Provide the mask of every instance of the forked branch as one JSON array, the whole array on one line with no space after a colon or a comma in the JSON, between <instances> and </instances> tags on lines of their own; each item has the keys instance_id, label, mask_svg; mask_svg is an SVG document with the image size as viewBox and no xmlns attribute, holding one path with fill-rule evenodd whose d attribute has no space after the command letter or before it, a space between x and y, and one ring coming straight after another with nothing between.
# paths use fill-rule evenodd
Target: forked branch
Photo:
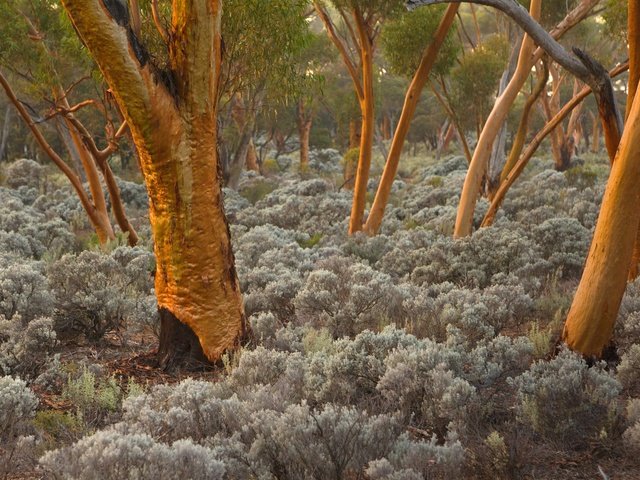
<instances>
[{"instance_id":1,"label":"forked branch","mask_svg":"<svg viewBox=\"0 0 640 480\"><path fill-rule=\"evenodd\" d=\"M549 56L564 68L589 86L596 97L599 113L603 123L608 152L610 156L614 156L623 126L622 117L616 105L612 83L608 73L605 68L588 54L580 49L572 48L573 55L567 51L536 21L530 15L524 7L514 0L467 0L468 3L490 6L503 12L519 25ZM407 6L411 9L423 5L430 5L446 3L454 3L453 0L407 0Z\"/></svg>"}]
</instances>

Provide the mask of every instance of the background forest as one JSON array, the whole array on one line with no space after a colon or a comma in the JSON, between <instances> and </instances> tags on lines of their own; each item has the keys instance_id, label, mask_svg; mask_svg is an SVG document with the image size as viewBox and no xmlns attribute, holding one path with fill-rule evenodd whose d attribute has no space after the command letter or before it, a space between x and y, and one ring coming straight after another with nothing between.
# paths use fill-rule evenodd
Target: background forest
<instances>
[{"instance_id":1,"label":"background forest","mask_svg":"<svg viewBox=\"0 0 640 480\"><path fill-rule=\"evenodd\" d=\"M174 0L4 0L0 5L0 228L0 478L345 480L637 478L640 470L640 244L640 137L640 102L632 102L640 75L638 40L639 0L525 0L513 15L511 0L459 4L416 0Z\"/></svg>"}]
</instances>

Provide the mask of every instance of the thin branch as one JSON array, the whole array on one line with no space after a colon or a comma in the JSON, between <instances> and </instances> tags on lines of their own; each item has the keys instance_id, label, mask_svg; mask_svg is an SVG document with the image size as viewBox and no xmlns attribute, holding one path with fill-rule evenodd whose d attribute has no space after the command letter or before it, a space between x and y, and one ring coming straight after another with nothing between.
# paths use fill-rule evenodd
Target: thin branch
<instances>
[{"instance_id":1,"label":"thin branch","mask_svg":"<svg viewBox=\"0 0 640 480\"><path fill-rule=\"evenodd\" d=\"M591 88L588 86L584 88L572 99L538 132L516 164L501 184L482 222L481 227L486 227L492 225L498 209L501 205L508 190L519 176L535 153L542 142L572 111L581 102L592 92ZM616 67L610 72L610 76L613 78L627 71L629 67L629 61Z\"/></svg>"},{"instance_id":2,"label":"thin branch","mask_svg":"<svg viewBox=\"0 0 640 480\"><path fill-rule=\"evenodd\" d=\"M458 23L459 29L464 35L472 49L476 49L476 45L475 43L471 38L467 31L462 18L459 11L456 14L458 19Z\"/></svg>"},{"instance_id":3,"label":"thin branch","mask_svg":"<svg viewBox=\"0 0 640 480\"><path fill-rule=\"evenodd\" d=\"M130 15L131 19L132 29L134 33L138 38L140 37L142 22L141 23L140 10L138 0L129 0L129 7Z\"/></svg>"},{"instance_id":4,"label":"thin branch","mask_svg":"<svg viewBox=\"0 0 640 480\"><path fill-rule=\"evenodd\" d=\"M361 55L360 50L357 48L358 42L356 33L343 10L344 9L338 9L341 16L349 34L350 39L352 43L355 47L357 55Z\"/></svg>"},{"instance_id":5,"label":"thin branch","mask_svg":"<svg viewBox=\"0 0 640 480\"><path fill-rule=\"evenodd\" d=\"M90 76L84 76L79 79L71 84L68 88L64 90L64 94L66 98L76 86L77 87L80 83L81 83L91 78Z\"/></svg>"},{"instance_id":6,"label":"thin branch","mask_svg":"<svg viewBox=\"0 0 640 480\"><path fill-rule=\"evenodd\" d=\"M331 40L338 50L345 64L354 84L357 95L361 101L364 97L364 92L363 85L354 63L347 50L345 43L336 30L326 10L319 4L318 0L314 0L314 5L319 16L324 25Z\"/></svg>"},{"instance_id":7,"label":"thin branch","mask_svg":"<svg viewBox=\"0 0 640 480\"><path fill-rule=\"evenodd\" d=\"M38 121L38 123L42 123L51 119L59 115L65 115L70 114L76 112L85 107L90 106L95 106L95 100L91 99L88 99L68 108L58 106L54 108L56 109Z\"/></svg>"},{"instance_id":8,"label":"thin branch","mask_svg":"<svg viewBox=\"0 0 640 480\"><path fill-rule=\"evenodd\" d=\"M161 17L159 13L158 0L152 0L151 7L153 20L155 25L165 44L168 44L169 40L169 36L167 31L164 25L163 25Z\"/></svg>"},{"instance_id":9,"label":"thin branch","mask_svg":"<svg viewBox=\"0 0 640 480\"><path fill-rule=\"evenodd\" d=\"M0 84L3 88L9 100L13 104L24 121L33 134L40 146L56 165L65 175L69 179L81 202L86 211L91 215L95 210L94 206L90 201L77 175L55 151L44 137L23 105L17 98L10 85L4 76L0 71Z\"/></svg>"}]
</instances>

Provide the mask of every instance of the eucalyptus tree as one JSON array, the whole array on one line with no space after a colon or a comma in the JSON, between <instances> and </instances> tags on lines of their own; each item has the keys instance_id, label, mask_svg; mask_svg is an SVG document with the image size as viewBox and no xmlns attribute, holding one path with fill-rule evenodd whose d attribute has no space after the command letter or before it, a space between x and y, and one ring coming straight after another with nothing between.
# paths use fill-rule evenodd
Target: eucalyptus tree
<instances>
[{"instance_id":1,"label":"eucalyptus tree","mask_svg":"<svg viewBox=\"0 0 640 480\"><path fill-rule=\"evenodd\" d=\"M220 359L224 352L237 346L246 333L244 310L231 247L229 230L224 211L217 150L218 138L216 124L222 56L221 22L222 4L220 0L174 0L167 7L170 11L170 21L152 4L157 32L149 32L150 39L146 39L139 25L154 25L154 21L140 22L141 12L132 1L128 10L118 0L61 0L63 5L82 41L100 69L131 132L138 154L150 201L149 214L153 236L156 261L155 288L161 319L159 357L161 365L166 367L195 359L214 361Z\"/></svg>"},{"instance_id":2,"label":"eucalyptus tree","mask_svg":"<svg viewBox=\"0 0 640 480\"><path fill-rule=\"evenodd\" d=\"M359 149L359 155L354 186L353 200L349 225L349 235L363 229L367 190L373 150L375 113L374 84L374 56L378 43L381 28L386 20L400 13L404 8L404 0L313 0L314 5L329 37L337 49L351 78L360 109L362 120Z\"/></svg>"},{"instance_id":3,"label":"eucalyptus tree","mask_svg":"<svg viewBox=\"0 0 640 480\"><path fill-rule=\"evenodd\" d=\"M252 159L254 151L253 140L256 128L256 119L268 99L270 104L278 102L285 103L297 98L303 79L298 67L298 60L310 37L307 15L309 8L307 0L225 0L222 17L222 34L224 49L219 92L221 110L219 118L223 132L221 140L232 145L224 145L231 153L223 163L226 181L231 188L236 188L247 158ZM229 132L229 118L233 121L235 132ZM231 142L230 133L234 133L235 141ZM258 165L248 164L255 169Z\"/></svg>"},{"instance_id":4,"label":"eucalyptus tree","mask_svg":"<svg viewBox=\"0 0 640 480\"><path fill-rule=\"evenodd\" d=\"M459 4L453 4L448 7L422 8L414 12L406 12L387 22L383 28L382 44L385 56L393 71L399 74L411 77L411 82L407 90L402 111L392 141L391 146L372 206L364 228L367 233L375 234L379 231L398 168L403 147L423 90L432 72L442 75L446 73L456 59L458 46L449 32L457 13Z\"/></svg>"},{"instance_id":5,"label":"eucalyptus tree","mask_svg":"<svg viewBox=\"0 0 640 480\"><path fill-rule=\"evenodd\" d=\"M533 66L539 61L546 52L557 56L566 51L555 41L584 19L600 0L582 0L554 27L548 31L533 19L527 15L528 26L523 21L527 11L514 0L478 0L470 2L497 7L512 16L521 27L528 27L527 34L533 31L530 27L535 26L536 43L544 41L543 46L535 46L533 38L526 35L519 51L518 64L508 84L498 97L484 125L473 154L473 158L465 179L458 208L454 236L459 237L471 235L474 210L477 200L481 193L483 180L488 168L495 141L506 119L510 109L527 79ZM600 81L603 73L601 66L596 74L594 70L599 68L588 58L582 57L578 59L569 55L562 54L562 66L572 71L584 80ZM608 101L613 93L609 91L603 96L604 90L599 87L594 90L603 100L599 105L604 120L608 149L614 148L614 138L619 135L619 119L609 116L613 111ZM537 19L542 15L542 3L538 0L530 0L529 5L530 13ZM454 3L448 0L408 0L410 5L415 6L442 3Z\"/></svg>"},{"instance_id":6,"label":"eucalyptus tree","mask_svg":"<svg viewBox=\"0 0 640 480\"><path fill-rule=\"evenodd\" d=\"M0 85L43 151L69 180L101 243L114 239L115 235L107 206L106 193L110 196L113 214L121 230L128 234L129 243L134 245L138 238L126 215L116 180L109 163L110 156L117 151L119 141L126 131L126 124L120 121L118 111L111 106L107 96L101 90L101 80L92 76L93 64L83 51L68 21L61 15L57 3L45 0L7 0L0 5L0 33L3 37L0 47ZM53 124L58 132L58 138L65 146L71 159L76 159L75 165L62 157L49 142L41 125L46 122ZM90 133L91 126L96 127L98 123L104 130L105 148L99 149L97 136ZM88 182L90 195L85 192L82 183L83 178ZM33 98L33 105L25 102L24 97ZM43 113L38 113L38 106L45 106ZM101 183L101 176L106 186L106 192Z\"/></svg>"}]
</instances>

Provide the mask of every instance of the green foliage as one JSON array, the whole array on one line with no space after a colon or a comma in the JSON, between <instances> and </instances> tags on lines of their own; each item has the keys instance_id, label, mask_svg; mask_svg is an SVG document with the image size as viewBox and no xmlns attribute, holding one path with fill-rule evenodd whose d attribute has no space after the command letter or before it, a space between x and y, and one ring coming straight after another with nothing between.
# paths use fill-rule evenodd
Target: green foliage
<instances>
[{"instance_id":1,"label":"green foliage","mask_svg":"<svg viewBox=\"0 0 640 480\"><path fill-rule=\"evenodd\" d=\"M380 17L387 17L401 12L404 8L404 0L329 0L334 7L338 9L343 9L349 11L356 9L362 13L364 17L369 17L374 15Z\"/></svg>"},{"instance_id":2,"label":"green foliage","mask_svg":"<svg viewBox=\"0 0 640 480\"><path fill-rule=\"evenodd\" d=\"M459 65L453 68L451 73L452 89L454 109L458 112L465 112L460 119L469 126L468 121L475 121L478 116L484 119L487 113L493 104L494 95L497 89L501 74L506 66L510 48L506 39L499 35L492 35L487 38L474 50L466 54ZM476 115L469 115L469 111L475 111Z\"/></svg>"},{"instance_id":3,"label":"green foliage","mask_svg":"<svg viewBox=\"0 0 640 480\"><path fill-rule=\"evenodd\" d=\"M491 464L493 471L502 472L506 469L509 459L509 453L507 445L503 436L498 432L494 430L486 437L484 442L488 449Z\"/></svg>"},{"instance_id":4,"label":"green foliage","mask_svg":"<svg viewBox=\"0 0 640 480\"><path fill-rule=\"evenodd\" d=\"M311 354L326 351L330 351L333 346L333 339L330 332L326 329L322 329L318 330L314 329L310 329L305 335L302 340L302 343L304 350L307 354Z\"/></svg>"},{"instance_id":5,"label":"green foliage","mask_svg":"<svg viewBox=\"0 0 640 480\"><path fill-rule=\"evenodd\" d=\"M564 172L568 183L572 186L583 189L588 188L593 188L598 180L598 173L592 168L583 165L579 165L569 169Z\"/></svg>"},{"instance_id":6,"label":"green foliage","mask_svg":"<svg viewBox=\"0 0 640 480\"><path fill-rule=\"evenodd\" d=\"M110 412L115 411L122 397L122 391L113 377L105 379L97 379L94 373L84 367L79 377L75 378L69 376L68 380L63 392L63 397L76 406L80 411L85 413L96 410L106 410Z\"/></svg>"},{"instance_id":7,"label":"green foliage","mask_svg":"<svg viewBox=\"0 0 640 480\"><path fill-rule=\"evenodd\" d=\"M393 72L399 75L410 77L414 74L418 67L424 50L429 46L436 32L447 6L442 5L431 7L423 7L410 12L405 12L393 19L385 23L382 31L381 44L385 58L389 63ZM457 57L460 46L451 28L445 40L440 49L437 60L433 67L432 74L445 75L453 65Z\"/></svg>"},{"instance_id":8,"label":"green foliage","mask_svg":"<svg viewBox=\"0 0 640 480\"><path fill-rule=\"evenodd\" d=\"M547 28L553 26L562 20L566 15L569 12L578 5L579 0L563 0L561 1L546 1L542 2L540 23ZM518 2L528 9L530 5L530 0L520 0Z\"/></svg>"},{"instance_id":9,"label":"green foliage","mask_svg":"<svg viewBox=\"0 0 640 480\"><path fill-rule=\"evenodd\" d=\"M435 188L439 188L443 186L444 185L444 181L442 177L440 176L432 176L427 180L427 184Z\"/></svg>"},{"instance_id":10,"label":"green foliage","mask_svg":"<svg viewBox=\"0 0 640 480\"><path fill-rule=\"evenodd\" d=\"M51 88L61 83L65 85L78 79L80 75L85 74L93 67L93 63L82 46L67 16L57 3L46 0L7 0L0 7L0 36L4 39L0 44L0 65L22 73L20 77L31 93L50 96Z\"/></svg>"},{"instance_id":11,"label":"green foliage","mask_svg":"<svg viewBox=\"0 0 640 480\"><path fill-rule=\"evenodd\" d=\"M277 188L276 184L266 180L253 183L250 187L243 189L239 192L241 196L247 199L252 204L254 204L261 200ZM271 162L267 160L264 165L265 170L271 170ZM277 163L273 162L273 167L277 167Z\"/></svg>"},{"instance_id":12,"label":"green foliage","mask_svg":"<svg viewBox=\"0 0 640 480\"><path fill-rule=\"evenodd\" d=\"M299 245L303 248L312 248L317 245L322 240L323 236L321 233L316 233L311 236L305 239L302 239L298 241Z\"/></svg>"},{"instance_id":13,"label":"green foliage","mask_svg":"<svg viewBox=\"0 0 640 480\"><path fill-rule=\"evenodd\" d=\"M602 15L604 19L607 32L615 38L621 41L626 42L628 26L627 13L627 0L606 0L605 7L606 7Z\"/></svg>"},{"instance_id":14,"label":"green foliage","mask_svg":"<svg viewBox=\"0 0 640 480\"><path fill-rule=\"evenodd\" d=\"M226 0L224 4L222 32L225 47L221 82L222 94L230 94L250 88L258 90L268 86L284 95L297 88L301 79L295 60L309 41L308 27L305 16L308 6L306 0Z\"/></svg>"},{"instance_id":15,"label":"green foliage","mask_svg":"<svg viewBox=\"0 0 640 480\"><path fill-rule=\"evenodd\" d=\"M57 410L44 410L36 413L33 423L34 426L43 437L48 448L54 448L60 441L65 443L79 439L85 432L83 424L78 417L71 413Z\"/></svg>"},{"instance_id":16,"label":"green foliage","mask_svg":"<svg viewBox=\"0 0 640 480\"><path fill-rule=\"evenodd\" d=\"M360 149L356 147L348 150L345 154L343 160L343 165L346 171L354 171L355 173L355 168L357 165L360 153Z\"/></svg>"}]
</instances>

